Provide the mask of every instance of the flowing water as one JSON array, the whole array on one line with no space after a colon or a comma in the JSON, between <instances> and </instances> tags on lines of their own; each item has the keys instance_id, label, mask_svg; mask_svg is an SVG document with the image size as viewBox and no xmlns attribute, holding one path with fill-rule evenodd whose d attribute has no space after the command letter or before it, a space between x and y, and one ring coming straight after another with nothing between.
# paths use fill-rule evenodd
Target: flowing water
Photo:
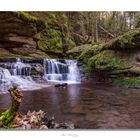
<instances>
[{"instance_id":1,"label":"flowing water","mask_svg":"<svg viewBox=\"0 0 140 140\"><path fill-rule=\"evenodd\" d=\"M17 58L15 62L9 63L4 63L0 64L0 92L3 93L7 93L7 91L10 87L15 86L19 87L18 88L18 89L23 90L31 90L41 88L45 86L45 85L41 84L43 85L37 83L34 81L33 80L31 76L31 66L28 64L26 64L22 63L20 58Z\"/></svg>"},{"instance_id":2,"label":"flowing water","mask_svg":"<svg viewBox=\"0 0 140 140\"><path fill-rule=\"evenodd\" d=\"M49 59L45 59L44 62L44 68L45 72L44 74L44 78L49 81L59 82L63 83L61 82L72 83L80 83L80 75L79 70L77 66L77 61L73 60L63 60Z\"/></svg>"},{"instance_id":3,"label":"flowing water","mask_svg":"<svg viewBox=\"0 0 140 140\"><path fill-rule=\"evenodd\" d=\"M61 83L66 82L69 84L65 87L56 87L53 85L49 85L49 83L40 84L33 80L31 76L31 65L23 63L20 59L17 59L16 62L4 65L0 63L0 85L1 93L7 89L10 85L17 84L23 93L23 100L20 107L20 112L25 115L29 110L33 111L35 110L37 111L42 110L47 112L49 116L54 116L56 121L61 122L71 121L75 124L76 128L88 129L101 128L103 129L108 128L108 129L115 128L140 128L140 93L140 89L130 89L119 87L114 87L102 84L98 85L92 81L89 83L80 83L80 76L76 61L72 60L54 60L44 59L44 73L42 78L48 81ZM0 94L0 113L6 110L10 104L10 94Z\"/></svg>"},{"instance_id":4,"label":"flowing water","mask_svg":"<svg viewBox=\"0 0 140 140\"><path fill-rule=\"evenodd\" d=\"M17 86L20 90L32 90L40 88L49 86L50 85L46 83L40 84L33 80L32 77L31 72L32 68L31 64L23 63L21 59L19 58L17 58L15 62L3 63L0 64L0 89L1 93L5 93L9 88L13 86ZM45 82L53 82L64 83L64 82L69 84L74 83L80 83L80 75L79 70L77 66L77 61L73 60L64 60L48 59L44 59L44 76L41 78L47 81Z\"/></svg>"}]
</instances>

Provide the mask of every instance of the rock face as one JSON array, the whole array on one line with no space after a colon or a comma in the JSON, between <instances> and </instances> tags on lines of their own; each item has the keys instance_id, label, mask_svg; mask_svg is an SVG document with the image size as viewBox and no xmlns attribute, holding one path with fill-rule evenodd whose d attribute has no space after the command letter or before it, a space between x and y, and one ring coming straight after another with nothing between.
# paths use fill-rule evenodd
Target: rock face
<instances>
[{"instance_id":1,"label":"rock face","mask_svg":"<svg viewBox=\"0 0 140 140\"><path fill-rule=\"evenodd\" d=\"M128 32L123 35L116 38L105 44L98 45L92 46L94 47L89 47L89 49L87 49L80 55L79 60L84 63L84 66L86 69L91 75L91 76L98 77L101 81L101 79L104 80L110 78L119 78L117 77L124 78L124 79L123 83L128 83L132 84L133 82L128 78L136 78L132 80L139 82L140 70L140 39L139 41L140 35L140 30L138 27L138 29ZM127 82L126 81L127 78Z\"/></svg>"},{"instance_id":2,"label":"rock face","mask_svg":"<svg viewBox=\"0 0 140 140\"><path fill-rule=\"evenodd\" d=\"M34 56L34 54L37 54L45 56L45 53L37 49L37 42L40 38L39 39L40 35L39 35L41 30L39 28L38 29L39 23L41 27L42 22L34 19L33 18L32 16L25 15L21 12L0 12L0 47L1 55L4 54L4 55L13 54L30 56Z\"/></svg>"}]
</instances>

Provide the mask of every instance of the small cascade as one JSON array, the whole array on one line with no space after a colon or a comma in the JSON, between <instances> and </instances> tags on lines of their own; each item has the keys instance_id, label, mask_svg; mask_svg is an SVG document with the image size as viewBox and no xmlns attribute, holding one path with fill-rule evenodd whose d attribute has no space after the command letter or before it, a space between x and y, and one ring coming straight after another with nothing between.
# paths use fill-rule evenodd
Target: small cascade
<instances>
[{"instance_id":1,"label":"small cascade","mask_svg":"<svg viewBox=\"0 0 140 140\"><path fill-rule=\"evenodd\" d=\"M80 83L80 75L76 60L64 60L48 59L44 59L44 79L46 79L48 81L60 82L73 83Z\"/></svg>"},{"instance_id":2,"label":"small cascade","mask_svg":"<svg viewBox=\"0 0 140 140\"><path fill-rule=\"evenodd\" d=\"M71 60L66 60L66 62L68 66L68 80L71 81L75 81L80 82L80 73L77 65L77 61Z\"/></svg>"},{"instance_id":3,"label":"small cascade","mask_svg":"<svg viewBox=\"0 0 140 140\"><path fill-rule=\"evenodd\" d=\"M39 70L36 66L36 69L34 64L30 64L24 63L23 62L20 58L18 58L13 61L1 62L0 65L0 94L1 92L3 93L13 86L17 86L20 90L32 90L41 88L49 86L44 80L49 81L63 83L80 83L80 75L76 60L63 60L49 59L45 59L43 60L44 64L41 63L40 66L44 66L44 76L42 77L43 76L39 72L38 74L40 75L34 75L37 76L33 78L37 81L34 81L32 78L32 71L34 74L34 70L38 70ZM42 69L40 69L42 71L43 73Z\"/></svg>"},{"instance_id":4,"label":"small cascade","mask_svg":"<svg viewBox=\"0 0 140 140\"><path fill-rule=\"evenodd\" d=\"M15 75L26 76L30 76L31 72L31 66L28 64L26 64L22 63L20 58L17 58L17 60L15 64L14 65L15 70L14 68L13 71L14 76Z\"/></svg>"},{"instance_id":5,"label":"small cascade","mask_svg":"<svg viewBox=\"0 0 140 140\"><path fill-rule=\"evenodd\" d=\"M17 86L20 90L29 90L38 89L42 87L44 87L44 85L39 84L34 81L33 80L31 76L31 66L29 64L25 64L21 62L21 59L17 58L15 64L14 62L12 63L8 63L0 64L0 92L5 93L3 92L7 92L8 89L13 86Z\"/></svg>"},{"instance_id":6,"label":"small cascade","mask_svg":"<svg viewBox=\"0 0 140 140\"><path fill-rule=\"evenodd\" d=\"M26 64L22 63L20 58L16 58L16 62L10 63L6 63L5 65L5 63L0 65L0 67L2 67L9 70L11 74L11 75L18 76L30 76L31 72L31 66L28 64Z\"/></svg>"}]
</instances>

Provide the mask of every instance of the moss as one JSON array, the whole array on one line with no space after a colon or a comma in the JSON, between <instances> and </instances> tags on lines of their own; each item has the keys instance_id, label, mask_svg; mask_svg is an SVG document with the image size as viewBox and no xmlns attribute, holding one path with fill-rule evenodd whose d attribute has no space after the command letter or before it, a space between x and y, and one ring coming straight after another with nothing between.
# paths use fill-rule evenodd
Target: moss
<instances>
[{"instance_id":1,"label":"moss","mask_svg":"<svg viewBox=\"0 0 140 140\"><path fill-rule=\"evenodd\" d=\"M68 49L69 45L69 43L72 47L73 43L69 37L68 32L67 17L64 13L58 12L49 12L45 13L45 22L46 28L41 34L41 38L38 42L38 48L47 53L50 52L59 53L63 54L64 52L65 54Z\"/></svg>"},{"instance_id":2,"label":"moss","mask_svg":"<svg viewBox=\"0 0 140 140\"><path fill-rule=\"evenodd\" d=\"M45 23L46 27L49 27L51 25L56 25L57 23L56 16L54 12L48 12L47 14L46 12L45 19Z\"/></svg>"},{"instance_id":3,"label":"moss","mask_svg":"<svg viewBox=\"0 0 140 140\"><path fill-rule=\"evenodd\" d=\"M128 73L133 74L140 75L140 70L138 69L130 69L129 68Z\"/></svg>"},{"instance_id":4,"label":"moss","mask_svg":"<svg viewBox=\"0 0 140 140\"><path fill-rule=\"evenodd\" d=\"M88 59L92 57L92 56L97 54L101 52L101 51L108 50L113 50L126 49L130 49L134 47L138 47L139 46L138 41L136 44L134 39L136 36L140 36L140 29L138 29L140 28L136 29L132 31L130 31L124 34L119 36L120 37L117 37L106 43L102 44L100 44L92 46L88 45L90 46L86 48L81 54L78 59L84 62L87 62Z\"/></svg>"},{"instance_id":5,"label":"moss","mask_svg":"<svg viewBox=\"0 0 140 140\"><path fill-rule=\"evenodd\" d=\"M57 51L58 50L62 52L62 45L61 36L61 32L57 31L53 29L48 29L45 34L40 37L42 38L38 41L38 45L39 49L43 50L44 51L50 50Z\"/></svg>"},{"instance_id":6,"label":"moss","mask_svg":"<svg viewBox=\"0 0 140 140\"><path fill-rule=\"evenodd\" d=\"M38 18L34 16L33 16L26 12L21 11L19 12L14 12L15 15L17 15L17 17L25 20L33 22L37 22L38 20Z\"/></svg>"},{"instance_id":7,"label":"moss","mask_svg":"<svg viewBox=\"0 0 140 140\"><path fill-rule=\"evenodd\" d=\"M120 59L120 58L116 53L116 52L109 50L105 50L107 51L102 51L102 52L94 56L89 59L87 64L88 64L89 69L92 71L93 69L99 71L103 70L112 71L118 69L124 69L122 68L126 67L126 65L122 59Z\"/></svg>"},{"instance_id":8,"label":"moss","mask_svg":"<svg viewBox=\"0 0 140 140\"><path fill-rule=\"evenodd\" d=\"M78 58L80 60L84 62L85 63L86 63L88 59L92 57L92 56L96 54L102 50L102 44L97 45L91 46L90 47L90 44L88 48L87 46Z\"/></svg>"},{"instance_id":9,"label":"moss","mask_svg":"<svg viewBox=\"0 0 140 140\"><path fill-rule=\"evenodd\" d=\"M124 49L125 48L130 49L134 47L138 47L137 46L134 41L133 39L137 36L140 36L140 30L138 27L137 29L130 31L122 35L121 35L107 43L103 46L104 48L109 49L116 49L114 50L119 49Z\"/></svg>"},{"instance_id":10,"label":"moss","mask_svg":"<svg viewBox=\"0 0 140 140\"><path fill-rule=\"evenodd\" d=\"M32 26L32 27L35 26L38 32L42 32L46 27L45 23L42 19L37 16L32 13L34 12L27 12L20 11L16 12L11 12L11 14L17 17L17 18L22 20L23 22L24 20L25 25L28 24ZM27 30L26 31L27 33Z\"/></svg>"},{"instance_id":11,"label":"moss","mask_svg":"<svg viewBox=\"0 0 140 140\"><path fill-rule=\"evenodd\" d=\"M80 53L84 51L86 49L88 49L92 47L92 45L90 44L86 44L78 46L77 46L70 48L70 50L66 53ZM73 44L73 46L74 46L74 45Z\"/></svg>"},{"instance_id":12,"label":"moss","mask_svg":"<svg viewBox=\"0 0 140 140\"><path fill-rule=\"evenodd\" d=\"M134 44L135 45L132 40L133 40L134 36L138 34L139 34L139 30L135 30L137 31L132 31L128 33L123 35L124 36L119 37L118 42L120 43L120 47L126 47L124 46L129 45L129 43L131 48ZM129 46L127 46L127 47L128 47Z\"/></svg>"},{"instance_id":13,"label":"moss","mask_svg":"<svg viewBox=\"0 0 140 140\"><path fill-rule=\"evenodd\" d=\"M2 117L1 115L0 119L5 127L6 126L9 125L7 126L11 125L11 119L12 121L14 117L14 113L13 113L15 108L16 107L12 106L10 108L3 113L2 112Z\"/></svg>"},{"instance_id":14,"label":"moss","mask_svg":"<svg viewBox=\"0 0 140 140\"><path fill-rule=\"evenodd\" d=\"M131 69L133 64L131 57L130 58L125 55L122 54L126 52L124 51L127 50L133 49L137 47L139 47L140 43L139 39L140 33L140 29L134 29L136 30L130 31L108 42L103 44L99 44L92 46L89 45L81 54L78 59L80 61L82 61L83 65L87 72L88 69L88 73L93 72L98 72L103 71L110 75L112 73L116 71L121 73L124 72L124 74L129 74L134 75L132 74L138 75L140 72L140 71ZM128 50L127 52L129 52Z\"/></svg>"},{"instance_id":15,"label":"moss","mask_svg":"<svg viewBox=\"0 0 140 140\"><path fill-rule=\"evenodd\" d=\"M140 85L140 78L119 78L115 79L112 79L112 84L115 85L124 85L135 86Z\"/></svg>"}]
</instances>

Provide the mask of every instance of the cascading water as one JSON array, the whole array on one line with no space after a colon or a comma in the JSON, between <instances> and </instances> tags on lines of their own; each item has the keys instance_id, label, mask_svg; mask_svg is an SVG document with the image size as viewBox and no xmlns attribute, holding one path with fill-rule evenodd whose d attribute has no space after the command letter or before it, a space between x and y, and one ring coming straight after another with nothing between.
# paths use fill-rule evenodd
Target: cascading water
<instances>
[{"instance_id":1,"label":"cascading water","mask_svg":"<svg viewBox=\"0 0 140 140\"><path fill-rule=\"evenodd\" d=\"M27 76L30 76L31 72L31 66L28 64L26 64L22 63L20 58L17 58L17 60L15 64L13 65L14 67L14 69L11 69L13 73L13 75Z\"/></svg>"},{"instance_id":2,"label":"cascading water","mask_svg":"<svg viewBox=\"0 0 140 140\"><path fill-rule=\"evenodd\" d=\"M20 90L32 90L41 88L49 86L49 85L44 82L45 83L38 83L33 80L31 75L32 67L34 65L26 64L28 63L23 63L21 59L17 57L16 62L11 62L9 61L5 63L0 63L0 93L3 92L1 93L7 92L8 89L13 86L17 86ZM69 84L70 83L80 83L80 75L76 60L64 60L48 59L44 59L44 75L42 78L42 82L44 78L46 81L50 81L55 82L64 83L64 82Z\"/></svg>"},{"instance_id":3,"label":"cascading water","mask_svg":"<svg viewBox=\"0 0 140 140\"><path fill-rule=\"evenodd\" d=\"M1 64L0 67L0 90L2 93L7 92L8 89L13 86L17 86L20 90L29 90L38 89L42 87L44 87L44 85L39 84L32 80L31 75L30 77L31 71L31 66L29 64L25 64L20 61L22 60L18 58L15 63Z\"/></svg>"},{"instance_id":4,"label":"cascading water","mask_svg":"<svg viewBox=\"0 0 140 140\"><path fill-rule=\"evenodd\" d=\"M64 83L62 82L71 83L80 83L80 75L76 60L64 60L48 59L44 59L44 79L46 79L48 81L60 82Z\"/></svg>"},{"instance_id":5,"label":"cascading water","mask_svg":"<svg viewBox=\"0 0 140 140\"><path fill-rule=\"evenodd\" d=\"M4 64L1 64L0 67L7 69L8 69L11 74L11 75L18 76L30 76L31 72L31 66L28 64L26 64L22 63L20 58L16 58L16 62Z\"/></svg>"}]
</instances>

